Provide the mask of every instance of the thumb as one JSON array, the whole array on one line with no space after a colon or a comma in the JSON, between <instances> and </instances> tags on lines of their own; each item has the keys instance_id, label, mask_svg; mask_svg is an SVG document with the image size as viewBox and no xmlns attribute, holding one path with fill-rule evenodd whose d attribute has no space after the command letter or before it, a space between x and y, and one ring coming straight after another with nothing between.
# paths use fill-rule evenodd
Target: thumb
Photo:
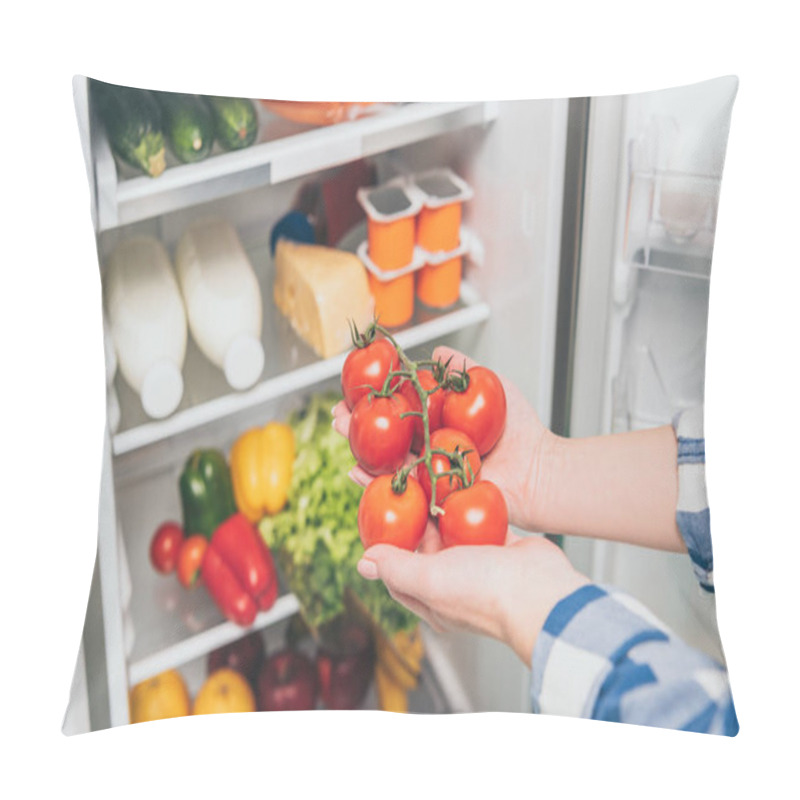
<instances>
[{"instance_id":1,"label":"thumb","mask_svg":"<svg viewBox=\"0 0 800 800\"><path fill-rule=\"evenodd\" d=\"M425 562L426 557L391 545L379 544L367 549L358 564L358 572L366 579L382 579L389 589L405 595L410 595L424 599L422 590L425 586L427 571Z\"/></svg>"},{"instance_id":2,"label":"thumb","mask_svg":"<svg viewBox=\"0 0 800 800\"><path fill-rule=\"evenodd\" d=\"M430 584L427 572L430 557L417 554L389 545L376 545L366 551L358 564L358 572L366 579L382 579L390 595L398 602L426 621L436 630L440 631L444 629L429 605L429 588Z\"/></svg>"}]
</instances>

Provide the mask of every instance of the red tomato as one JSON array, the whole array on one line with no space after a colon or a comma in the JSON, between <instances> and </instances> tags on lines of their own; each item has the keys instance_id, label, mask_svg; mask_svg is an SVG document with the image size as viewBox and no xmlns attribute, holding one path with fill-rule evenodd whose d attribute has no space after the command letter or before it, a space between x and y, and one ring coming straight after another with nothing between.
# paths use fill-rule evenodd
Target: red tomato
<instances>
[{"instance_id":1,"label":"red tomato","mask_svg":"<svg viewBox=\"0 0 800 800\"><path fill-rule=\"evenodd\" d=\"M179 551L177 567L177 575L180 582L185 588L191 588L197 581L209 541L202 534L196 534L187 538L183 543Z\"/></svg>"},{"instance_id":2,"label":"red tomato","mask_svg":"<svg viewBox=\"0 0 800 800\"><path fill-rule=\"evenodd\" d=\"M432 433L441 427L442 406L445 393L444 389L440 389L427 397L427 406L429 421L429 432ZM422 408L419 395L411 381L405 380L400 384L398 391L408 400L411 410L421 412ZM413 417L414 432L411 447L412 452L419 453L424 446L424 432L423 421L421 417ZM423 389L429 391L438 384L430 371L420 369L417 374Z\"/></svg>"},{"instance_id":3,"label":"red tomato","mask_svg":"<svg viewBox=\"0 0 800 800\"><path fill-rule=\"evenodd\" d=\"M177 522L164 522L157 529L151 541L149 554L152 565L159 573L168 574L176 570L179 550L184 539L183 528Z\"/></svg>"},{"instance_id":4,"label":"red tomato","mask_svg":"<svg viewBox=\"0 0 800 800\"><path fill-rule=\"evenodd\" d=\"M438 525L443 545L447 547L459 545L503 545L506 540L508 528L508 512L504 497L495 484L481 479L466 489L454 492L449 495L442 506L444 513L438 517Z\"/></svg>"},{"instance_id":5,"label":"red tomato","mask_svg":"<svg viewBox=\"0 0 800 800\"><path fill-rule=\"evenodd\" d=\"M409 450L413 434L413 417L400 418L402 414L411 410L405 398L397 393L387 397L364 396L359 400L352 412L349 429L349 440L351 451L359 463L367 472L376 475L392 473L402 465Z\"/></svg>"},{"instance_id":6,"label":"red tomato","mask_svg":"<svg viewBox=\"0 0 800 800\"><path fill-rule=\"evenodd\" d=\"M489 452L499 440L505 426L506 414L506 398L502 384L497 375L487 368L478 366L468 369L469 385L462 393L449 388L445 394L442 411L442 424L446 427L452 427L465 433L475 442L481 456Z\"/></svg>"},{"instance_id":7,"label":"red tomato","mask_svg":"<svg viewBox=\"0 0 800 800\"><path fill-rule=\"evenodd\" d=\"M344 361L341 378L341 387L348 409L352 410L358 401L372 389L381 390L389 372L400 370L399 357L396 350L388 339L377 339L365 347L352 350ZM392 385L396 385L398 379L393 380Z\"/></svg>"},{"instance_id":8,"label":"red tomato","mask_svg":"<svg viewBox=\"0 0 800 800\"><path fill-rule=\"evenodd\" d=\"M451 428L441 428L433 433L430 438L432 450L440 449L452 452L458 448L462 453L470 451L466 457L467 463L472 470L474 479L478 477L481 466L481 461L476 446L466 434ZM436 479L436 504L441 506L441 501L452 492L462 488L462 483L459 478L452 476L443 476ZM417 477L430 504L431 497L431 482L429 473L424 463L417 465ZM434 453L432 457L432 465L435 476L451 469L450 460L445 456Z\"/></svg>"},{"instance_id":9,"label":"red tomato","mask_svg":"<svg viewBox=\"0 0 800 800\"><path fill-rule=\"evenodd\" d=\"M428 505L423 491L418 481L412 476L408 477L406 488L402 494L395 493L392 487L392 475L382 475L369 483L362 496L358 512L358 527L361 540L365 548L378 544L388 544L412 551L418 547L425 531L428 519Z\"/></svg>"}]
</instances>

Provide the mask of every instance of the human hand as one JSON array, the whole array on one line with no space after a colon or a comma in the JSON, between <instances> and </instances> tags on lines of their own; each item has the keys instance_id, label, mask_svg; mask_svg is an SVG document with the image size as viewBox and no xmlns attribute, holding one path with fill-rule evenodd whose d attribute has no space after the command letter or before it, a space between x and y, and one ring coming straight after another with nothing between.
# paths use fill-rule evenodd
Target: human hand
<instances>
[{"instance_id":1,"label":"human hand","mask_svg":"<svg viewBox=\"0 0 800 800\"><path fill-rule=\"evenodd\" d=\"M537 530L537 512L541 495L539 488L542 472L542 464L549 440L555 438L541 422L535 411L515 385L498 374L505 392L507 405L505 429L497 444L482 460L481 477L496 484L506 499L511 524L525 530ZM475 362L463 354L448 347L440 346L434 350L432 358L446 363L449 358L452 370L477 366ZM334 427L343 436L348 437L350 412L343 401L333 409ZM351 479L365 487L373 477L357 465L350 473ZM426 533L426 541L431 544L434 538Z\"/></svg>"},{"instance_id":2,"label":"human hand","mask_svg":"<svg viewBox=\"0 0 800 800\"><path fill-rule=\"evenodd\" d=\"M389 545L375 545L367 550L357 566L361 576L369 580L382 579L392 596L439 631L462 629L492 637L509 645L529 667L535 642L550 612L559 601L590 581L574 570L561 549L542 536L519 538L511 534L506 546L465 546L412 553Z\"/></svg>"}]
</instances>

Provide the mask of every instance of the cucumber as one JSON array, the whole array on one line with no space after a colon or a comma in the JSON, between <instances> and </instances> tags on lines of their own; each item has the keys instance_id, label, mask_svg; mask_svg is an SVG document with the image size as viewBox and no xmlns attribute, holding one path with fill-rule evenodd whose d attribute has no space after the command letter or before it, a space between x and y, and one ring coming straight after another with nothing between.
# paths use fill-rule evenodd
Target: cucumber
<instances>
[{"instance_id":1,"label":"cucumber","mask_svg":"<svg viewBox=\"0 0 800 800\"><path fill-rule=\"evenodd\" d=\"M244 98L237 98L213 96L205 96L214 120L215 135L221 146L228 150L241 149L252 145L258 135L258 121L255 106L251 100Z\"/></svg>"},{"instance_id":2,"label":"cucumber","mask_svg":"<svg viewBox=\"0 0 800 800\"><path fill-rule=\"evenodd\" d=\"M161 113L159 106L152 93L138 88L114 85L92 80L91 85L92 98L106 130L112 151L123 161L141 170L150 177L156 177L164 171L166 165Z\"/></svg>"},{"instance_id":3,"label":"cucumber","mask_svg":"<svg viewBox=\"0 0 800 800\"><path fill-rule=\"evenodd\" d=\"M158 91L154 93L160 107L163 117L164 128L170 149L182 163L193 163L204 159L210 154L214 139L214 129L213 120L208 107L197 95Z\"/></svg>"}]
</instances>

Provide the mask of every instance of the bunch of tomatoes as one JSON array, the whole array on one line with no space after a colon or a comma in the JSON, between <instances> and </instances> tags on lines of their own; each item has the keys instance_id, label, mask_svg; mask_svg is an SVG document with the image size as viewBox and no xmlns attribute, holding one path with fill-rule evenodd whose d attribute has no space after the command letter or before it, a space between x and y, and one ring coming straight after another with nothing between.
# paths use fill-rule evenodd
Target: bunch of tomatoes
<instances>
[{"instance_id":1,"label":"bunch of tomatoes","mask_svg":"<svg viewBox=\"0 0 800 800\"><path fill-rule=\"evenodd\" d=\"M482 459L494 448L503 433L506 419L506 396L497 374L482 366L458 369L440 361L411 361L387 331L373 322L362 335L353 329L354 348L345 359L341 378L344 400L351 413L348 437L351 450L359 465L374 478L362 494L358 514L359 535L365 548L384 542L414 552L421 542L430 518L436 523L443 546L468 545L504 545L508 527L508 512L502 493L495 484L480 477Z\"/></svg>"}]
</instances>

